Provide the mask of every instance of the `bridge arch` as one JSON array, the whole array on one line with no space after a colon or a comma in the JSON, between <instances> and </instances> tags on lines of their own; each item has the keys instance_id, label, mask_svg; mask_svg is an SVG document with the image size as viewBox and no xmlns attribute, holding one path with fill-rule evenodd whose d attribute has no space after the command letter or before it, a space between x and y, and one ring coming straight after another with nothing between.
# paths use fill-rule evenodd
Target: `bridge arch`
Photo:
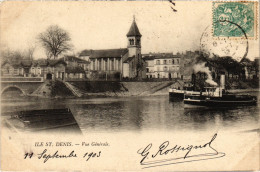
<instances>
[{"instance_id":1,"label":"bridge arch","mask_svg":"<svg viewBox=\"0 0 260 172\"><path fill-rule=\"evenodd\" d=\"M1 94L1 95L6 91L11 88L15 88L22 92L23 95L26 95L26 92L22 89L19 87L15 85L9 85L11 86L6 86L6 87L2 89Z\"/></svg>"}]
</instances>

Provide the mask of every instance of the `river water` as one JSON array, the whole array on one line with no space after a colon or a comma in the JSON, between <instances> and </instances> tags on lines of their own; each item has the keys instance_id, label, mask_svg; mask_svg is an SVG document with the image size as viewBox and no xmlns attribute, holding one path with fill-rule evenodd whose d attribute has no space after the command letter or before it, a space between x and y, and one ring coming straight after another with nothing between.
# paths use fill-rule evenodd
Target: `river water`
<instances>
[{"instance_id":1,"label":"river water","mask_svg":"<svg viewBox=\"0 0 260 172\"><path fill-rule=\"evenodd\" d=\"M70 108L83 133L94 132L115 132L128 131L139 132L151 130L180 131L193 131L220 130L224 129L237 131L258 129L259 113L259 106L254 106L230 108L215 108L185 109L182 101L176 102L169 101L168 95L163 96L136 97L116 98L98 98L76 99L48 99L28 97L3 97L1 102L2 116L6 118L10 112L25 110L59 108ZM258 92L249 92L253 95L258 95Z\"/></svg>"}]
</instances>

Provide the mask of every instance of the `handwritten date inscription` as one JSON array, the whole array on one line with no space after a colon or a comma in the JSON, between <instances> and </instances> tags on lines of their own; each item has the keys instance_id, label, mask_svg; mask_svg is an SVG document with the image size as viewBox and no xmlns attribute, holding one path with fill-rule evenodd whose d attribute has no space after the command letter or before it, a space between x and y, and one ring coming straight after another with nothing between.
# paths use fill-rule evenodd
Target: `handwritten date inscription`
<instances>
[{"instance_id":1,"label":"handwritten date inscription","mask_svg":"<svg viewBox=\"0 0 260 172\"><path fill-rule=\"evenodd\" d=\"M45 149L39 154L35 154L36 156L39 160L42 159L44 164L45 163L49 160L52 159L63 159L76 158L81 157L87 161L88 161L93 158L99 158L101 155L101 151L97 152L87 152L82 155L84 156L78 156L78 155L74 150L67 154L61 153L59 151L55 151L54 153L47 152L49 151L46 149ZM25 159L32 159L30 158L34 157L34 153L32 152L30 153L25 153L24 158Z\"/></svg>"},{"instance_id":2,"label":"handwritten date inscription","mask_svg":"<svg viewBox=\"0 0 260 172\"><path fill-rule=\"evenodd\" d=\"M213 141L217 138L217 132L211 139L210 141L204 144L200 145L195 145L181 146L175 145L172 147L170 146L170 142L168 141L163 142L158 148L153 149L153 145L152 143L148 144L145 148L141 148L136 152L141 155L142 159L141 159L140 163L143 167L144 168L148 168L162 166L184 163L198 161L213 159L220 158L225 156L225 153L221 152L218 152L212 145Z\"/></svg>"}]
</instances>

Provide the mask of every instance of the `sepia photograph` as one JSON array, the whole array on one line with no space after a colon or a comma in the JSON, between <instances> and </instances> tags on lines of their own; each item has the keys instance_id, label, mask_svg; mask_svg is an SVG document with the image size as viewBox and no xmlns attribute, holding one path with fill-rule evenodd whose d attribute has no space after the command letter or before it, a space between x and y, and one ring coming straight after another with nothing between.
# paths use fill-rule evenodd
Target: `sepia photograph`
<instances>
[{"instance_id":1,"label":"sepia photograph","mask_svg":"<svg viewBox=\"0 0 260 172\"><path fill-rule=\"evenodd\" d=\"M259 121L259 59L259 1L81 1L6 1L0 2L0 5L1 117L1 149L0 153L1 171L256 171L260 170Z\"/></svg>"}]
</instances>

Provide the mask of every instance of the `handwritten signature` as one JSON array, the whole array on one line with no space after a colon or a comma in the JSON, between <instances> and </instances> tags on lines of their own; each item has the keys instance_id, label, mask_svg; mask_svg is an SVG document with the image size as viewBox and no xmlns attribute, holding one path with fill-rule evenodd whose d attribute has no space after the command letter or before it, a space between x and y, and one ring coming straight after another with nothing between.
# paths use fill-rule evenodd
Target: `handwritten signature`
<instances>
[{"instance_id":1,"label":"handwritten signature","mask_svg":"<svg viewBox=\"0 0 260 172\"><path fill-rule=\"evenodd\" d=\"M145 167L142 168L150 168L154 167L170 165L182 163L183 163L206 160L220 158L225 156L225 153L221 152L219 152L214 148L212 146L213 141L216 139L217 135L217 132L211 139L210 141L204 144L200 145L195 145L181 146L175 145L174 147L170 147L170 142L168 141L163 142L155 152L156 153L151 153L151 150L153 146L152 143L148 144L144 149L142 148L137 151L137 153L141 155L142 157L140 164ZM202 150L202 149L206 150L202 153L201 153L197 150ZM193 154L190 152L196 152L195 154L193 153Z\"/></svg>"}]
</instances>

